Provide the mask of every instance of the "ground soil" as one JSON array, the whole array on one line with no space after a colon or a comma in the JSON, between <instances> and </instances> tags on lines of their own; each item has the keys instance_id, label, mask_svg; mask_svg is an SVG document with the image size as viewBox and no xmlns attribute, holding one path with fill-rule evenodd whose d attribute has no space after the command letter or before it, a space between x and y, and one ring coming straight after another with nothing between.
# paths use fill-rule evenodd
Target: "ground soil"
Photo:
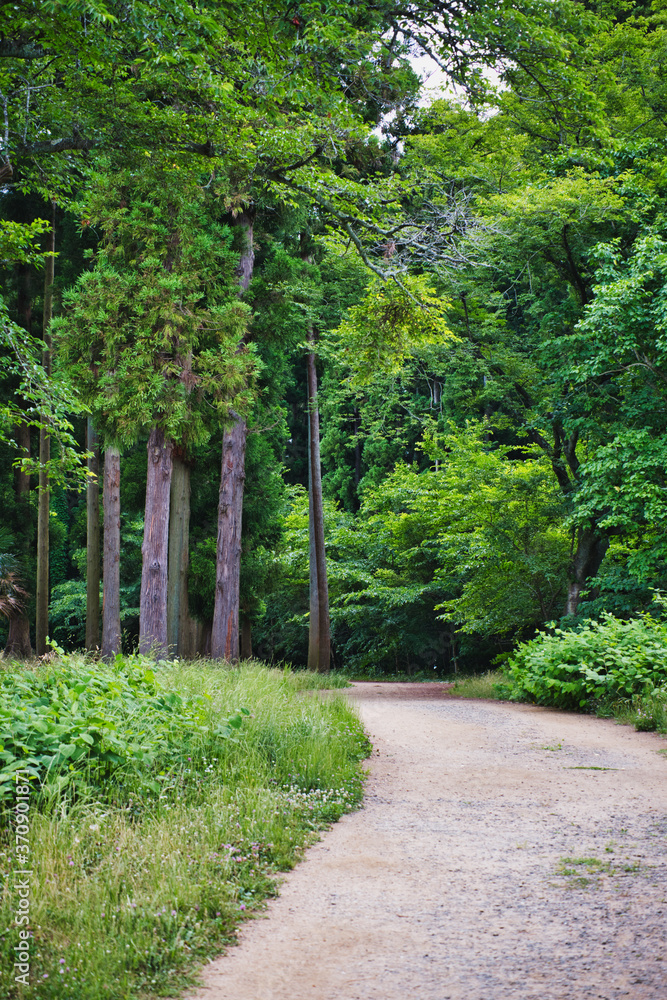
<instances>
[{"instance_id":1,"label":"ground soil","mask_svg":"<svg viewBox=\"0 0 667 1000\"><path fill-rule=\"evenodd\" d=\"M280 895L261 916L243 926L239 944L209 966L196 1000L582 1000L667 1000L667 754L667 740L604 720L522 705L453 699L441 685L362 684L351 691L374 745L364 809L344 817L285 879Z\"/></svg>"}]
</instances>

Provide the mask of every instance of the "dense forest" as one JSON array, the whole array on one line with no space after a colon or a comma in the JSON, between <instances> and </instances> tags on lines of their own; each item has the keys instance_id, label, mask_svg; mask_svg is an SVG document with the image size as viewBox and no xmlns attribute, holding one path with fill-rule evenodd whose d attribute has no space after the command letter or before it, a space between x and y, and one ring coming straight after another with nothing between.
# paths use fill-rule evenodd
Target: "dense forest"
<instances>
[{"instance_id":1,"label":"dense forest","mask_svg":"<svg viewBox=\"0 0 667 1000\"><path fill-rule=\"evenodd\" d=\"M376 0L230 4L213 0L21 0L0 6L0 505L0 643L15 658L61 648L247 658L358 672L452 674L497 662L540 630L660 612L666 572L667 456L667 4L624 0Z\"/></svg>"}]
</instances>

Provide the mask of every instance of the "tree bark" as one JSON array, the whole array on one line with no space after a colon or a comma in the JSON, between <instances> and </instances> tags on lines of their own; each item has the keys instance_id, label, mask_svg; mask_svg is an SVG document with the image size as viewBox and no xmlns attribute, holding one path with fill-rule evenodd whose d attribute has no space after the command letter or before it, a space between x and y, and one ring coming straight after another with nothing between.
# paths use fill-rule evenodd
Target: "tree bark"
<instances>
[{"instance_id":1,"label":"tree bark","mask_svg":"<svg viewBox=\"0 0 667 1000\"><path fill-rule=\"evenodd\" d=\"M103 499L104 527L103 568L103 607L102 656L109 659L121 651L120 594L120 453L117 448L109 446L105 449Z\"/></svg>"},{"instance_id":2,"label":"tree bark","mask_svg":"<svg viewBox=\"0 0 667 1000\"><path fill-rule=\"evenodd\" d=\"M98 439L94 429L92 419L88 417L87 426L87 450L91 453L88 462L88 470L92 477L88 480L86 497L87 517L86 604L86 650L93 651L99 647L99 596L100 574L100 527L99 504L99 478L100 456Z\"/></svg>"},{"instance_id":3,"label":"tree bark","mask_svg":"<svg viewBox=\"0 0 667 1000\"><path fill-rule=\"evenodd\" d=\"M308 486L309 508L309 625L307 669L313 671L317 671L319 667L319 600L316 546L315 535L315 524L313 508L311 433L311 424L310 417L308 413Z\"/></svg>"},{"instance_id":4,"label":"tree bark","mask_svg":"<svg viewBox=\"0 0 667 1000\"><path fill-rule=\"evenodd\" d=\"M30 476L19 467L14 470L14 493L18 512L17 523L20 552L19 558L22 567L26 566L30 557L30 551L32 543L31 518L28 501L30 490ZM30 622L27 614L24 610L11 612L8 623L8 636L4 651L5 655L23 659L30 658L32 654L30 631ZM32 271L29 264L17 265L17 308L18 320L29 335L32 331L32 296L31 283ZM26 423L21 422L14 427L14 435L20 457L30 458L31 449L30 430Z\"/></svg>"},{"instance_id":5,"label":"tree bark","mask_svg":"<svg viewBox=\"0 0 667 1000\"><path fill-rule=\"evenodd\" d=\"M167 597L170 490L173 464L172 459L173 444L160 428L152 428L147 447L148 454L144 538L142 549L142 568L140 610L139 652L143 654L153 653L163 658L168 653L167 632Z\"/></svg>"},{"instance_id":6,"label":"tree bark","mask_svg":"<svg viewBox=\"0 0 667 1000\"><path fill-rule=\"evenodd\" d=\"M39 657L47 652L49 592L49 520L50 492L47 466L50 459L50 439L46 427L42 426L40 432L39 459L40 463L38 509L37 555L36 601L36 652ZM43 366L48 377L51 373L52 357L50 327L52 315L53 289L55 260L53 255L46 259L44 289L43 328L42 338L46 346L43 355ZM49 250L55 252L55 201L52 205L52 223L49 241Z\"/></svg>"},{"instance_id":7,"label":"tree bark","mask_svg":"<svg viewBox=\"0 0 667 1000\"><path fill-rule=\"evenodd\" d=\"M253 655L252 646L252 626L250 617L243 614L241 621L241 660L251 660Z\"/></svg>"},{"instance_id":8,"label":"tree bark","mask_svg":"<svg viewBox=\"0 0 667 1000\"><path fill-rule=\"evenodd\" d=\"M30 658L32 654L32 648L30 636L30 624L26 611L17 611L10 614L8 625L8 636L4 651L5 655L21 659ZM30 489L30 477L18 467L14 474L14 489L17 505L21 510L26 533L23 537L21 560L22 564L27 553L26 549L31 543L31 534L29 527L31 521L28 501ZM23 423L14 427L14 435L21 456L28 458L30 454L30 431L28 426Z\"/></svg>"},{"instance_id":9,"label":"tree bark","mask_svg":"<svg viewBox=\"0 0 667 1000\"><path fill-rule=\"evenodd\" d=\"M216 587L211 642L211 654L213 658L222 658L234 662L240 658L239 623L241 539L247 429L245 420L235 415L233 426L223 432L222 460L218 515L218 530L216 556ZM236 219L236 224L243 230L245 245L236 271L241 295L248 289L254 271L253 211L243 211Z\"/></svg>"},{"instance_id":10,"label":"tree bark","mask_svg":"<svg viewBox=\"0 0 667 1000\"><path fill-rule=\"evenodd\" d=\"M609 539L601 535L593 529L588 527L578 529L577 538L577 545L572 564L572 578L568 584L568 590L566 603L564 611L564 615L577 615L581 594L589 581L597 575L609 545Z\"/></svg>"},{"instance_id":11,"label":"tree bark","mask_svg":"<svg viewBox=\"0 0 667 1000\"><path fill-rule=\"evenodd\" d=\"M189 656L190 638L187 582L189 563L190 478L190 466L175 450L173 458L173 468L171 481L168 559L167 638L169 651L171 655Z\"/></svg>"},{"instance_id":12,"label":"tree bark","mask_svg":"<svg viewBox=\"0 0 667 1000\"><path fill-rule=\"evenodd\" d=\"M317 376L314 352L310 351L307 356L308 415L309 419L309 529L312 533L312 541L310 557L311 593L311 608L314 602L312 591L312 567L315 562L316 586L317 620L316 624L311 621L309 632L309 669L315 669L320 672L328 672L330 665L330 624L326 562L320 454L319 419L317 396ZM311 633L317 629L317 639L311 638ZM309 340L314 342L314 336L311 332ZM315 644L317 648L317 659L315 664ZM313 648L313 656L311 664L311 648Z\"/></svg>"},{"instance_id":13,"label":"tree bark","mask_svg":"<svg viewBox=\"0 0 667 1000\"><path fill-rule=\"evenodd\" d=\"M241 542L243 495L245 476L245 455L247 431L245 421L238 417L230 429L223 432L222 466L218 514L218 530L216 556L216 588L211 643L211 654L213 658L220 658L233 662L239 660L239 618Z\"/></svg>"}]
</instances>

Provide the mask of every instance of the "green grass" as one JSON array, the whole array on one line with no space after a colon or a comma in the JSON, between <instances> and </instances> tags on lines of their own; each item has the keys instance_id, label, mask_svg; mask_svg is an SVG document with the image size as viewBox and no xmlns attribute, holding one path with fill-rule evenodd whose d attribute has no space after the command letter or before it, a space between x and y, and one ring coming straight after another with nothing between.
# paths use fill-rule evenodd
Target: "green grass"
<instances>
[{"instance_id":1,"label":"green grass","mask_svg":"<svg viewBox=\"0 0 667 1000\"><path fill-rule=\"evenodd\" d=\"M662 688L647 696L636 696L629 700L612 702L599 708L598 713L604 717L612 717L621 723L633 725L638 731L655 731L662 734L667 734L667 687Z\"/></svg>"},{"instance_id":2,"label":"green grass","mask_svg":"<svg viewBox=\"0 0 667 1000\"><path fill-rule=\"evenodd\" d=\"M322 690L343 689L351 686L349 676L336 670L325 674L304 670L297 670L285 665L282 669L289 678L291 684L295 690Z\"/></svg>"},{"instance_id":3,"label":"green grass","mask_svg":"<svg viewBox=\"0 0 667 1000\"><path fill-rule=\"evenodd\" d=\"M504 679L498 671L490 670L482 674L464 677L456 680L450 694L466 698L493 699L497 700L508 696L501 683Z\"/></svg>"},{"instance_id":4,"label":"green grass","mask_svg":"<svg viewBox=\"0 0 667 1000\"><path fill-rule=\"evenodd\" d=\"M303 698L300 692L321 686L321 679L249 663L233 670L200 661L152 667L158 691L149 731L141 732L141 712L109 699L99 705L99 714L117 727L112 733L121 763L104 769L97 760L57 758L56 771L78 777L63 784L59 795L39 796L35 779L30 816L30 910L32 931L29 986L16 985L12 968L17 897L12 887L19 862L6 809L0 851L3 888L0 900L0 995L9 998L27 997L42 1000L92 1000L173 995L192 979L193 970L232 939L239 922L276 890L277 873L289 869L321 829L361 803L363 759L370 749L359 720L341 696ZM90 662L72 657L35 673L16 671L17 683L47 679L90 671ZM182 706L195 706L197 725L181 726L177 702L173 711L157 712L161 695L177 692ZM76 701L69 703L62 687L63 719L76 716ZM105 752L105 726L99 723L98 758ZM141 744L151 748L149 760L138 757ZM143 670L148 664L135 659L133 669ZM130 758L123 759L124 746L133 747ZM225 724L239 717L240 726Z\"/></svg>"}]
</instances>

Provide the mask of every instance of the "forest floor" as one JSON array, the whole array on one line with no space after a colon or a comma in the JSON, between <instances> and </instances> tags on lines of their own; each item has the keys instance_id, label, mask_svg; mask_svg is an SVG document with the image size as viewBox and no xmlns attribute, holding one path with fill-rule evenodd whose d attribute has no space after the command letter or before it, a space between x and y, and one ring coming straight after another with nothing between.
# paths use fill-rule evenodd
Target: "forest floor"
<instances>
[{"instance_id":1,"label":"forest floor","mask_svg":"<svg viewBox=\"0 0 667 1000\"><path fill-rule=\"evenodd\" d=\"M239 945L207 967L197 1000L589 1000L667 1000L667 739L601 719L518 704L456 699L440 684L380 684L356 683L351 693L374 745L364 809L343 817L285 878L280 894L259 917L241 927Z\"/></svg>"}]
</instances>

